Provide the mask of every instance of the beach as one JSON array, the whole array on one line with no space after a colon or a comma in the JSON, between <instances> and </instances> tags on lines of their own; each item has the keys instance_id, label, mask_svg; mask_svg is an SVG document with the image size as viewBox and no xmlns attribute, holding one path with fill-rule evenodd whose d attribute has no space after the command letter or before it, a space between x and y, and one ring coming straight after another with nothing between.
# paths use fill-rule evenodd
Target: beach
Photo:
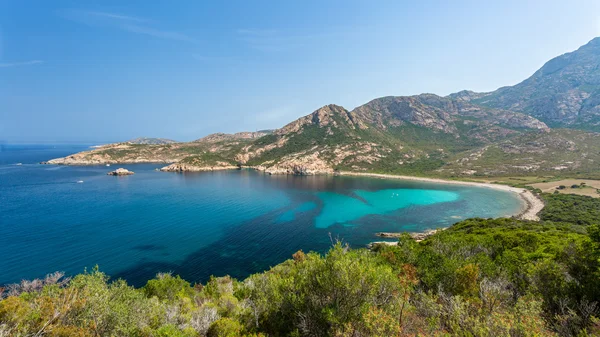
<instances>
[{"instance_id":1,"label":"beach","mask_svg":"<svg viewBox=\"0 0 600 337\"><path fill-rule=\"evenodd\" d=\"M408 176L386 174L366 173L342 171L337 174L344 176L355 176L370 177L386 179L396 179L416 181L437 183L441 184L462 185L474 186L512 192L517 194L523 202L524 206L520 213L516 214L515 217L522 220L526 220L539 221L538 213L544 208L544 202L530 191L526 189L513 187L505 185L488 183L462 181L441 179L437 178L431 178Z\"/></svg>"}]
</instances>

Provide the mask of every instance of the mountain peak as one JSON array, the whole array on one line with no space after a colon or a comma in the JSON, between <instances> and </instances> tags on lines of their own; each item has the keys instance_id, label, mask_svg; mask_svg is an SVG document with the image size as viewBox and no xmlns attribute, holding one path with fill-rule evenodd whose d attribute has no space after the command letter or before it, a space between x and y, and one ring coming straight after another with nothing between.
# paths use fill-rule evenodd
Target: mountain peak
<instances>
[{"instance_id":1,"label":"mountain peak","mask_svg":"<svg viewBox=\"0 0 600 337\"><path fill-rule=\"evenodd\" d=\"M328 127L329 128L347 127L352 129L357 128L366 128L366 126L355 114L350 112L340 105L330 104L322 107L310 114L300 118L288 124L274 133L279 134L286 134L300 131L303 127L308 126Z\"/></svg>"},{"instance_id":2,"label":"mountain peak","mask_svg":"<svg viewBox=\"0 0 600 337\"><path fill-rule=\"evenodd\" d=\"M595 37L586 44L581 47L581 48L590 47L588 46L593 46L595 47L600 46L600 37Z\"/></svg>"},{"instance_id":3,"label":"mountain peak","mask_svg":"<svg viewBox=\"0 0 600 337\"><path fill-rule=\"evenodd\" d=\"M514 86L504 87L475 99L475 103L502 109L526 113L554 126L600 130L600 38L597 37L575 51L553 58L526 80Z\"/></svg>"}]
</instances>

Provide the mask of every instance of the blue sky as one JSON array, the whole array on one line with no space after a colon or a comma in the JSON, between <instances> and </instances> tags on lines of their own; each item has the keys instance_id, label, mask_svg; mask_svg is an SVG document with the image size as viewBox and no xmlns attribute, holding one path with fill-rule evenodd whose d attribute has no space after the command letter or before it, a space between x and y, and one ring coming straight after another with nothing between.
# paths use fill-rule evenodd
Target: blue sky
<instances>
[{"instance_id":1,"label":"blue sky","mask_svg":"<svg viewBox=\"0 0 600 337\"><path fill-rule=\"evenodd\" d=\"M577 48L600 34L600 0L419 1L280 1L64 1L0 0L0 142L94 142L121 141L140 136L193 140L213 132L237 132L279 127L326 104L335 103L350 109L381 96L417 94L427 92L444 95L464 89L487 91L520 82L553 57Z\"/></svg>"}]
</instances>

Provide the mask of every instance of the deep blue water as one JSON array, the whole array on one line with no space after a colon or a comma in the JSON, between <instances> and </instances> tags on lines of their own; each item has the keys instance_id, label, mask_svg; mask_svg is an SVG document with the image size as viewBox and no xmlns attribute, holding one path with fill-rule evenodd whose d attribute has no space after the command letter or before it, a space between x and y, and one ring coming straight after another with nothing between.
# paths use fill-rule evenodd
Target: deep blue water
<instances>
[{"instance_id":1,"label":"deep blue water","mask_svg":"<svg viewBox=\"0 0 600 337\"><path fill-rule=\"evenodd\" d=\"M227 274L240 278L266 269L287 259L297 250L325 252L331 245L331 238L340 238L355 248L379 239L373 235L377 232L417 231L448 226L467 217L496 217L517 213L522 206L520 200L512 193L483 188L371 178L317 176L313 177L271 176L249 170L180 174L155 171L163 165L148 164L78 167L41 165L37 163L84 150L89 146L61 145L0 145L0 284L39 277L56 270L74 274L96 265L114 278L125 278L132 284L141 285L160 271L171 271L190 281L204 282L211 275L221 276ZM133 176L120 177L106 176L107 171L122 166L136 172Z\"/></svg>"}]
</instances>

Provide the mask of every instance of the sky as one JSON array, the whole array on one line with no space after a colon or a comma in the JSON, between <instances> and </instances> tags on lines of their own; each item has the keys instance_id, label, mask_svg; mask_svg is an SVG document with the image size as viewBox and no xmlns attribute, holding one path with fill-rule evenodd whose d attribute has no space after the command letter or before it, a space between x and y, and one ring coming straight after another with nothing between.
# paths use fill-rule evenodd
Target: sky
<instances>
[{"instance_id":1,"label":"sky","mask_svg":"<svg viewBox=\"0 0 600 337\"><path fill-rule=\"evenodd\" d=\"M600 34L600 0L547 0L361 1L348 0L310 1L138 1L0 0L0 142L102 142L123 141L140 136L169 138L182 141L193 140L214 132L234 132L278 128L327 104L339 104L350 110L377 97L431 93L445 95L462 90L489 91L524 80L551 58L576 49Z\"/></svg>"}]
</instances>

